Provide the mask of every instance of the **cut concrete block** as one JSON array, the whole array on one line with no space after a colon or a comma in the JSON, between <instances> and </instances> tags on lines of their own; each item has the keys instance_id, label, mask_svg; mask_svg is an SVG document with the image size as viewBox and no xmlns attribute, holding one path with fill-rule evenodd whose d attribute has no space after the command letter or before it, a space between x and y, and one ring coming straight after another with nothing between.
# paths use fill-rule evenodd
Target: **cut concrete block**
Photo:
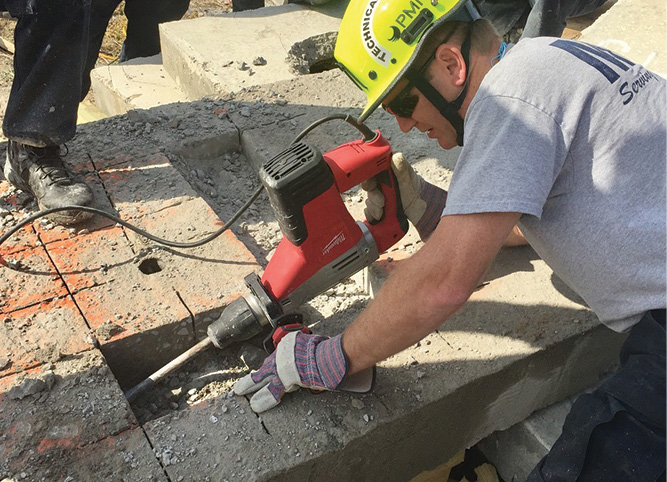
<instances>
[{"instance_id":1,"label":"cut concrete block","mask_svg":"<svg viewBox=\"0 0 667 482\"><path fill-rule=\"evenodd\" d=\"M118 115L123 114L133 109L147 109L156 106L188 101L187 97L165 71L161 63L161 55L150 58L135 59L126 63L110 65L96 68L91 73L91 87L94 93L95 103L100 110L108 115Z\"/></svg>"},{"instance_id":2,"label":"cut concrete block","mask_svg":"<svg viewBox=\"0 0 667 482\"><path fill-rule=\"evenodd\" d=\"M244 399L228 399L220 398L207 402L203 402L182 413L166 416L161 419L147 423L144 428L157 456L171 480L189 480L195 473L198 480L258 480L259 469L268 467L277 455L276 446L266 444L271 440L256 415L252 412ZM285 447L279 458L283 458L289 448Z\"/></svg>"},{"instance_id":3,"label":"cut concrete block","mask_svg":"<svg viewBox=\"0 0 667 482\"><path fill-rule=\"evenodd\" d=\"M561 433L564 421L571 408L574 398L572 397L536 412L525 420L503 431L493 433L476 445L494 465L504 481L523 481L538 463L549 451Z\"/></svg>"},{"instance_id":4,"label":"cut concrete block","mask_svg":"<svg viewBox=\"0 0 667 482\"><path fill-rule=\"evenodd\" d=\"M143 431L138 428L126 431L74 450L58 452L57 457L50 457L46 459L49 464L38 464L29 472L35 476L31 480L111 481L136 481L169 482Z\"/></svg>"},{"instance_id":5,"label":"cut concrete block","mask_svg":"<svg viewBox=\"0 0 667 482\"><path fill-rule=\"evenodd\" d=\"M164 68L186 94L193 99L235 92L246 87L295 78L297 75L286 60L290 51L295 44L306 41L311 37L338 31L345 3L333 1L334 5L323 7L317 10L301 5L291 4L233 13L217 17L207 17L161 24L160 28L163 62Z\"/></svg>"},{"instance_id":6,"label":"cut concrete block","mask_svg":"<svg viewBox=\"0 0 667 482\"><path fill-rule=\"evenodd\" d=\"M0 324L0 373L0 377L33 368L39 365L57 361L64 356L73 355L91 349L89 329L71 297L68 296L15 311L8 315L4 316Z\"/></svg>"},{"instance_id":7,"label":"cut concrete block","mask_svg":"<svg viewBox=\"0 0 667 482\"><path fill-rule=\"evenodd\" d=\"M80 448L113 436L136 426L136 420L99 351L90 350L20 374L0 378L0 478L11 478L29 480L41 480L41 476L53 480L60 480L60 470L69 470L60 462L77 460ZM49 468L54 471L49 476L45 471Z\"/></svg>"},{"instance_id":8,"label":"cut concrete block","mask_svg":"<svg viewBox=\"0 0 667 482\"><path fill-rule=\"evenodd\" d=\"M599 17L593 25L583 30L582 34L579 40L604 47L618 53L660 75L667 78L667 54L665 50L667 43L667 6L663 0L618 0L610 9Z\"/></svg>"},{"instance_id":9,"label":"cut concrete block","mask_svg":"<svg viewBox=\"0 0 667 482\"><path fill-rule=\"evenodd\" d=\"M4 257L4 265L0 265L0 309L0 313L9 313L50 299L63 297L68 294L65 286L44 248L39 247L18 251Z\"/></svg>"},{"instance_id":10,"label":"cut concrete block","mask_svg":"<svg viewBox=\"0 0 667 482\"><path fill-rule=\"evenodd\" d=\"M111 281L103 285L91 287L73 294L77 304L96 336L102 352L122 387L128 389L191 347L195 342L190 313L169 284L165 284L140 271L141 263L136 263L107 270Z\"/></svg>"},{"instance_id":11,"label":"cut concrete block","mask_svg":"<svg viewBox=\"0 0 667 482\"><path fill-rule=\"evenodd\" d=\"M107 283L114 278L109 272L110 268L122 265L132 261L135 255L123 233L122 229L114 226L87 234L48 244L46 249L72 294L88 287Z\"/></svg>"}]
</instances>

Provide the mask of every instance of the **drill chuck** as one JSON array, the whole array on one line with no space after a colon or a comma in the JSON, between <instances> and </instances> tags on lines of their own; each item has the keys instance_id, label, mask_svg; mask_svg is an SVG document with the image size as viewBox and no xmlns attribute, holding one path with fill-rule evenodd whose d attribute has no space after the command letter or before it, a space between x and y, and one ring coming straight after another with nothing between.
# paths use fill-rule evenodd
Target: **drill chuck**
<instances>
[{"instance_id":1,"label":"drill chuck","mask_svg":"<svg viewBox=\"0 0 667 482\"><path fill-rule=\"evenodd\" d=\"M239 297L227 306L221 316L214 322L208 326L207 334L210 339L217 348L224 348L232 342L246 340L262 332L263 326L244 297Z\"/></svg>"}]
</instances>

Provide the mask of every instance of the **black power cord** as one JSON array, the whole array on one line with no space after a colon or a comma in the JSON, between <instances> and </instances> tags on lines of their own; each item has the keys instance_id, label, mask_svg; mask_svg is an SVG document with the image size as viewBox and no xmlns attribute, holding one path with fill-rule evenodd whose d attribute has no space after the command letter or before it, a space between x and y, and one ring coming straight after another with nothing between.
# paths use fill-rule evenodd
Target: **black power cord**
<instances>
[{"instance_id":1,"label":"black power cord","mask_svg":"<svg viewBox=\"0 0 667 482\"><path fill-rule=\"evenodd\" d=\"M96 208L85 206L70 205L44 210L26 218L11 229L0 238L0 246L20 229L40 218L57 212L75 210L89 212L109 219L159 244L176 248L194 248L205 244L220 236L248 209L262 192L264 186L260 186L237 212L216 232L198 241L186 243L176 242L157 237L132 224L127 222L112 214ZM339 119L349 123L363 134L364 140L368 142L375 138L376 134L364 124L358 124L354 118L348 114L334 114L315 121L307 127L293 140L291 144L298 142L313 129L326 122Z\"/></svg>"}]
</instances>

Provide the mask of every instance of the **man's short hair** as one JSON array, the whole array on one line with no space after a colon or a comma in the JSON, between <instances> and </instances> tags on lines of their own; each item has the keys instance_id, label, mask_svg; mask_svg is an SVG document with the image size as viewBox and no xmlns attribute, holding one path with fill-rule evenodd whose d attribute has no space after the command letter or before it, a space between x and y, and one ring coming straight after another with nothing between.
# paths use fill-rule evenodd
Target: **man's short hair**
<instances>
[{"instance_id":1,"label":"man's short hair","mask_svg":"<svg viewBox=\"0 0 667 482\"><path fill-rule=\"evenodd\" d=\"M433 54L439 45L450 42L462 45L471 23L458 21L450 21L437 26L425 41L414 63L415 67L421 67ZM479 54L490 53L496 42L501 42L502 39L491 22L486 19L481 18L472 22L472 32L471 50Z\"/></svg>"}]
</instances>

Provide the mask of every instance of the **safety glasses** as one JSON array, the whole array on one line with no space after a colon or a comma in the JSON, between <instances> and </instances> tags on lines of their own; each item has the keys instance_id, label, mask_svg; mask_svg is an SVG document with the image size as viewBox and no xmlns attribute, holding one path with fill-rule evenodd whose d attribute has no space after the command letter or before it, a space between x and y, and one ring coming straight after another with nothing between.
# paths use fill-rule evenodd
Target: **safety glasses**
<instances>
[{"instance_id":1,"label":"safety glasses","mask_svg":"<svg viewBox=\"0 0 667 482\"><path fill-rule=\"evenodd\" d=\"M410 118L414 111L418 102L419 98L418 96L410 93L413 87L412 83L408 83L406 87L393 99L385 105L383 104L382 106L384 110L396 116L406 118Z\"/></svg>"}]
</instances>

